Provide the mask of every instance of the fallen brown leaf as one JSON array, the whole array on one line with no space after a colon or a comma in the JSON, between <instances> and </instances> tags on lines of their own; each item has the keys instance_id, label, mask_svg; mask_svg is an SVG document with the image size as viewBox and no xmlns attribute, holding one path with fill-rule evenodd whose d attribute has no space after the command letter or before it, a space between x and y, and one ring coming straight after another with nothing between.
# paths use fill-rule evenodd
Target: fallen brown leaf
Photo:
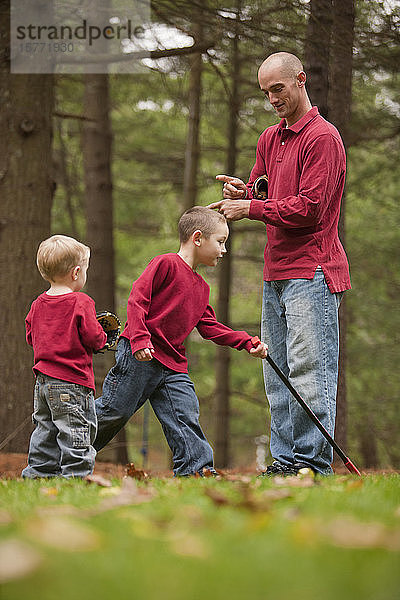
<instances>
[{"instance_id":1,"label":"fallen brown leaf","mask_svg":"<svg viewBox=\"0 0 400 600\"><path fill-rule=\"evenodd\" d=\"M22 578L28 575L37 569L40 565L42 561L42 557L40 553L25 543L15 538L10 538L0 542L0 584L5 582Z\"/></svg>"},{"instance_id":2,"label":"fallen brown leaf","mask_svg":"<svg viewBox=\"0 0 400 600\"><path fill-rule=\"evenodd\" d=\"M100 487L104 487L108 488L113 486L112 485L111 481L107 479L100 475L94 474L92 474L85 477L85 481L86 481L90 484L94 484L100 486Z\"/></svg>"},{"instance_id":3,"label":"fallen brown leaf","mask_svg":"<svg viewBox=\"0 0 400 600\"><path fill-rule=\"evenodd\" d=\"M181 556L193 557L197 559L204 559L208 557L209 551L207 546L203 539L194 534L186 530L177 530L169 532L168 538L170 545L172 551Z\"/></svg>"},{"instance_id":4,"label":"fallen brown leaf","mask_svg":"<svg viewBox=\"0 0 400 600\"><path fill-rule=\"evenodd\" d=\"M224 494L218 490L217 490L213 488L205 488L204 491L205 495L209 497L215 504L220 506L225 505L231 505L232 503L230 499Z\"/></svg>"},{"instance_id":5,"label":"fallen brown leaf","mask_svg":"<svg viewBox=\"0 0 400 600\"><path fill-rule=\"evenodd\" d=\"M97 532L85 524L76 520L60 515L49 516L44 517L37 517L33 519L27 524L26 529L27 534L40 543L62 550L71 552L78 551L88 551L97 549L100 544L100 538Z\"/></svg>"},{"instance_id":6,"label":"fallen brown leaf","mask_svg":"<svg viewBox=\"0 0 400 600\"><path fill-rule=\"evenodd\" d=\"M129 477L124 477L122 481L121 487L114 487L107 489L107 493L113 493L110 497L105 498L98 506L91 510L91 514L96 514L113 509L120 506L132 505L147 502L153 499L156 494L155 490L151 486L141 487L136 484L135 480Z\"/></svg>"},{"instance_id":7,"label":"fallen brown leaf","mask_svg":"<svg viewBox=\"0 0 400 600\"><path fill-rule=\"evenodd\" d=\"M55 487L41 487L40 489L40 493L45 496L52 497L54 497L58 495L58 489Z\"/></svg>"},{"instance_id":8,"label":"fallen brown leaf","mask_svg":"<svg viewBox=\"0 0 400 600\"><path fill-rule=\"evenodd\" d=\"M139 480L145 480L149 479L149 475L143 470L136 469L134 463L129 463L126 467L126 475L129 477Z\"/></svg>"},{"instance_id":9,"label":"fallen brown leaf","mask_svg":"<svg viewBox=\"0 0 400 600\"><path fill-rule=\"evenodd\" d=\"M343 547L356 548L382 548L393 551L400 551L400 530L390 530L382 524L377 522L362 522L350 517L339 517L326 524L320 525L319 530L332 544Z\"/></svg>"},{"instance_id":10,"label":"fallen brown leaf","mask_svg":"<svg viewBox=\"0 0 400 600\"><path fill-rule=\"evenodd\" d=\"M9 525L13 520L11 513L4 509L0 509L0 526L3 525Z\"/></svg>"}]
</instances>

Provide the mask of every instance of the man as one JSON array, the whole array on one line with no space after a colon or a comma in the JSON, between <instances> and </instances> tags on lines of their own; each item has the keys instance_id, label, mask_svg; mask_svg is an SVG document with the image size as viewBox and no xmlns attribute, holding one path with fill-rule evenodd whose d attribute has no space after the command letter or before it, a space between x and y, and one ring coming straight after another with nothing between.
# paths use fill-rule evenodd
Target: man
<instances>
[{"instance_id":1,"label":"man","mask_svg":"<svg viewBox=\"0 0 400 600\"><path fill-rule=\"evenodd\" d=\"M338 309L343 292L351 287L347 257L338 238L338 223L346 170L345 153L340 136L335 127L320 116L317 107L312 107L305 88L306 76L299 58L291 54L281 52L270 55L262 64L258 73L259 85L280 118L280 123L266 129L258 140L255 163L247 185L240 179L222 174L216 178L224 183L223 200L212 204L230 220L250 219L263 221L266 225L267 239L265 250L264 283L261 332L263 341L268 345L271 356L312 409L332 436L334 432L338 367ZM265 471L266 475L296 474L305 465L322 474L332 473L332 448L269 366L264 362L264 380L271 413L271 451L274 461ZM251 190L254 180L265 173L268 177L268 196L266 200L253 199Z\"/></svg>"}]
</instances>

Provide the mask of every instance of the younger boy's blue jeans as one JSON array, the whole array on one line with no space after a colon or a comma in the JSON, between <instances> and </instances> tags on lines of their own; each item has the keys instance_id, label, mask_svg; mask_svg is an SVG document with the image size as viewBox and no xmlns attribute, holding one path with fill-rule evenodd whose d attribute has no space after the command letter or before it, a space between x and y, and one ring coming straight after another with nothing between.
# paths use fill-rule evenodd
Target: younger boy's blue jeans
<instances>
[{"instance_id":1,"label":"younger boy's blue jeans","mask_svg":"<svg viewBox=\"0 0 400 600\"><path fill-rule=\"evenodd\" d=\"M36 426L31 436L28 459L28 465L22 472L22 476L28 478L35 478L61 476L66 478L75 477L84 477L92 473L94 466L96 453L92 444L96 434L97 421L94 405L94 395L93 390L80 385L53 378L39 373L36 378L34 393L34 411L32 417L33 421Z\"/></svg>"},{"instance_id":2,"label":"younger boy's blue jeans","mask_svg":"<svg viewBox=\"0 0 400 600\"><path fill-rule=\"evenodd\" d=\"M148 399L162 427L169 446L173 454L174 474L178 476L191 475L213 466L213 452L199 424L199 404L192 381L186 373L178 373L164 366L154 358L150 361L138 361L132 354L130 343L126 338L119 338L116 354L116 363L111 369L104 380L102 396L96 399L96 409L98 421L98 432L94 445L97 451L105 446Z\"/></svg>"}]
</instances>

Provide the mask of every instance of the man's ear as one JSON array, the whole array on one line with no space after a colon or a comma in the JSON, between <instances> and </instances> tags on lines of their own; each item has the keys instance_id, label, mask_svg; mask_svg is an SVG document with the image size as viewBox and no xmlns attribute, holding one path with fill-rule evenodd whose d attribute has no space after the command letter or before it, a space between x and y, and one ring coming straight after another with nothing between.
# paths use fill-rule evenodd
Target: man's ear
<instances>
[{"instance_id":1,"label":"man's ear","mask_svg":"<svg viewBox=\"0 0 400 600\"><path fill-rule=\"evenodd\" d=\"M300 71L296 76L297 84L299 87L304 87L304 86L306 82L306 74L304 71Z\"/></svg>"},{"instance_id":2,"label":"man's ear","mask_svg":"<svg viewBox=\"0 0 400 600\"><path fill-rule=\"evenodd\" d=\"M203 235L201 231L200 230L196 230L192 235L192 239L193 243L197 246L200 246L202 241Z\"/></svg>"}]
</instances>

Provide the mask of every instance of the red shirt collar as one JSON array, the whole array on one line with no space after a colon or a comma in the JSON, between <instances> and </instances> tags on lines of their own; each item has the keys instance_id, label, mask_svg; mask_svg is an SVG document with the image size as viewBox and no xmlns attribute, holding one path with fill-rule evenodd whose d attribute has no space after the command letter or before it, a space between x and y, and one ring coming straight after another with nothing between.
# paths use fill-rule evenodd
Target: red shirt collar
<instances>
[{"instance_id":1,"label":"red shirt collar","mask_svg":"<svg viewBox=\"0 0 400 600\"><path fill-rule=\"evenodd\" d=\"M294 133L298 133L313 119L319 114L318 106L313 106L306 114L290 127L286 128L286 120L283 118L279 124L279 130L283 130L287 129L293 131Z\"/></svg>"}]
</instances>

